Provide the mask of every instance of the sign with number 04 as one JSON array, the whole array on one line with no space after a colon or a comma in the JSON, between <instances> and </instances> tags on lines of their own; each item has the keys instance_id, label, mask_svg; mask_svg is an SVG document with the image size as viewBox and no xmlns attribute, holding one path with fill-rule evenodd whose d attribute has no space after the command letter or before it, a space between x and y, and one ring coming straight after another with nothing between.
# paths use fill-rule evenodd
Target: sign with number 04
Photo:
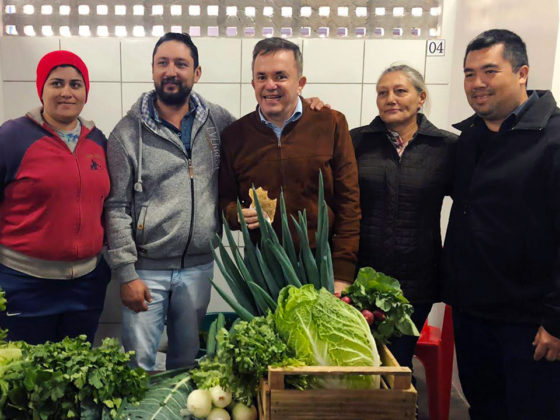
<instances>
[{"instance_id":1,"label":"sign with number 04","mask_svg":"<svg viewBox=\"0 0 560 420\"><path fill-rule=\"evenodd\" d=\"M441 39L436 39L438 40L427 40L427 56L444 56L445 54L445 40Z\"/></svg>"}]
</instances>

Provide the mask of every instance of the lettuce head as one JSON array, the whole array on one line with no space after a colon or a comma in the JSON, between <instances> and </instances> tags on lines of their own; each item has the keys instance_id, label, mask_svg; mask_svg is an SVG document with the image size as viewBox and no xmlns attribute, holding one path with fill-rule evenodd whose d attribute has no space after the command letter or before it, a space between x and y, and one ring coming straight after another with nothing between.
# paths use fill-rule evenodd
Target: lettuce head
<instances>
[{"instance_id":1,"label":"lettuce head","mask_svg":"<svg viewBox=\"0 0 560 420\"><path fill-rule=\"evenodd\" d=\"M316 290L314 286L310 284L299 288L287 286L280 292L277 309L274 315L277 330L281 337L295 353L295 357L309 365L336 366L380 366L380 358L369 326L362 315L358 310L338 299L325 289ZM341 376L317 377L316 386L327 388L379 388L379 376L346 375Z\"/></svg>"}]
</instances>

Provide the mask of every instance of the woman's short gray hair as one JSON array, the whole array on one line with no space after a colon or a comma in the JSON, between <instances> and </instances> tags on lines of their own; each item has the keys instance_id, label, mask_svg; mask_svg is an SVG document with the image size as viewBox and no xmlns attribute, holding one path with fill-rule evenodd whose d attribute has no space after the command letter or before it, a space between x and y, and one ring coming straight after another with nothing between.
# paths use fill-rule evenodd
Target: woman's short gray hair
<instances>
[{"instance_id":1,"label":"woman's short gray hair","mask_svg":"<svg viewBox=\"0 0 560 420\"><path fill-rule=\"evenodd\" d=\"M426 99L423 108L425 109L429 109L429 96L427 87L423 77L421 73L412 67L408 65L404 64L393 64L385 69L380 76L377 82L379 82L386 74L396 72L400 72L405 75L418 93L420 95L423 91L426 95Z\"/></svg>"}]
</instances>

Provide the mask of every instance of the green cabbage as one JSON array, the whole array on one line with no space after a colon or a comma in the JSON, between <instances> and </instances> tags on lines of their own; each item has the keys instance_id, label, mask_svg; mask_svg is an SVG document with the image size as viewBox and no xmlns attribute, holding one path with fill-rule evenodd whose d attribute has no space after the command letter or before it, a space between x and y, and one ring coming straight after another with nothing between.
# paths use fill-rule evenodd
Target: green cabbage
<instances>
[{"instance_id":1,"label":"green cabbage","mask_svg":"<svg viewBox=\"0 0 560 420\"><path fill-rule=\"evenodd\" d=\"M281 337L295 353L295 357L303 361L308 365L339 366L380 366L380 360L376 345L369 326L360 312L351 306L338 299L325 289L316 290L313 285L306 285L300 288L288 285L280 292L277 309L274 315L277 330ZM327 388L379 388L379 376L370 375L366 376L350 375L342 376L317 377L317 386Z\"/></svg>"}]
</instances>

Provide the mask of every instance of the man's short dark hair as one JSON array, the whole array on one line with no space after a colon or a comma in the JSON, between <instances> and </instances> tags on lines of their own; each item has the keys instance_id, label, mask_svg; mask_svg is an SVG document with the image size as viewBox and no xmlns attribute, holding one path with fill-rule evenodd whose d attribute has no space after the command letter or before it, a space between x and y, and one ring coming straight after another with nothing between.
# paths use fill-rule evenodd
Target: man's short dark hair
<instances>
[{"instance_id":1,"label":"man's short dark hair","mask_svg":"<svg viewBox=\"0 0 560 420\"><path fill-rule=\"evenodd\" d=\"M194 68L196 69L199 65L198 49L191 39L190 35L186 33L181 33L169 32L159 38L155 45L152 55L152 65L157 50L162 43L170 41L176 41L184 43L191 51L191 56L194 62Z\"/></svg>"},{"instance_id":2,"label":"man's short dark hair","mask_svg":"<svg viewBox=\"0 0 560 420\"><path fill-rule=\"evenodd\" d=\"M298 76L301 76L303 71L303 60L301 52L298 45L294 43L283 38L277 37L273 37L269 38L266 38L258 42L255 46L253 50L253 54L252 67L254 70L254 63L258 55L263 54L267 54L282 50L289 50L293 52L297 67L298 71Z\"/></svg>"},{"instance_id":3,"label":"man's short dark hair","mask_svg":"<svg viewBox=\"0 0 560 420\"><path fill-rule=\"evenodd\" d=\"M463 66L465 65L466 59L469 52L484 49L500 44L504 45L503 58L511 63L513 70L516 71L521 67L528 64L528 59L525 42L516 34L508 30L502 29L492 29L482 33L473 39L468 45L465 53Z\"/></svg>"}]
</instances>

